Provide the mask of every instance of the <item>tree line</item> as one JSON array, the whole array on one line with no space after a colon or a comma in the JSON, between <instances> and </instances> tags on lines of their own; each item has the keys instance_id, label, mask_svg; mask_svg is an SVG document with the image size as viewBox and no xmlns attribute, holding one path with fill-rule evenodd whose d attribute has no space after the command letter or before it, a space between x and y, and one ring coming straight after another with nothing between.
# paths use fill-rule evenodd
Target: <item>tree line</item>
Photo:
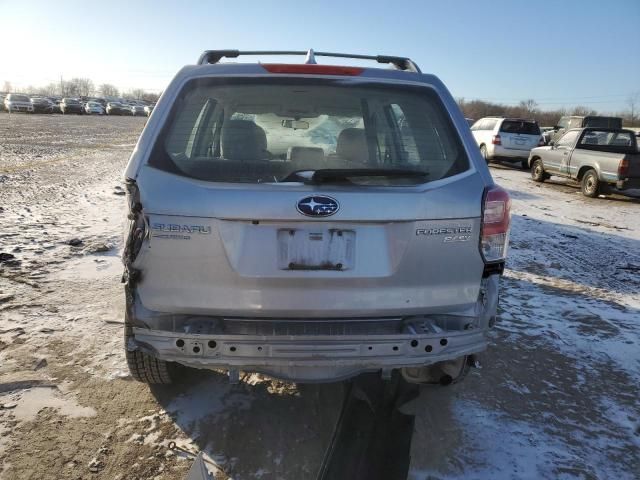
<instances>
[{"instance_id":1,"label":"tree line","mask_svg":"<svg viewBox=\"0 0 640 480\"><path fill-rule=\"evenodd\" d=\"M640 126L640 90L630 95L626 100L627 110L613 114L607 113L601 113L587 106L577 106L569 109L565 108L553 110L542 110L534 99L523 100L516 105L507 105L479 100L468 100L458 97L457 101L466 118L477 120L489 116L499 116L529 119L534 119L542 126L554 126L563 115L600 115L615 116L623 118L623 125L627 127L635 127ZM87 97L94 96L124 98L156 102L160 95L138 88L127 91L120 91L115 85L104 83L96 87L90 78L74 78L54 82L42 87L28 87L25 93L47 96L76 97ZM3 91L8 93L12 92L12 87L10 82L5 81Z\"/></svg>"},{"instance_id":2,"label":"tree line","mask_svg":"<svg viewBox=\"0 0 640 480\"><path fill-rule=\"evenodd\" d=\"M39 87L30 86L23 92L28 94L46 96L75 97L90 97L94 96L124 98L154 102L158 100L159 94L151 92L138 88L126 91L120 90L114 85L105 83L96 86L92 80L88 78L73 78L69 80L62 80L59 82L52 82L47 85ZM5 81L3 91L9 93L14 90L10 82Z\"/></svg>"},{"instance_id":3,"label":"tree line","mask_svg":"<svg viewBox=\"0 0 640 480\"><path fill-rule=\"evenodd\" d=\"M534 99L522 100L518 105L507 105L479 100L467 100L459 97L457 101L466 118L477 120L488 116L496 116L511 117L536 120L540 126L554 126L562 116L569 115L585 116L590 115L599 115L614 116L623 118L623 125L627 127L635 127L640 125L640 119L638 114L640 109L640 91L629 96L627 100L627 110L612 114L599 112L589 107L583 106L577 106L569 109L565 108L553 110L542 110Z\"/></svg>"}]
</instances>

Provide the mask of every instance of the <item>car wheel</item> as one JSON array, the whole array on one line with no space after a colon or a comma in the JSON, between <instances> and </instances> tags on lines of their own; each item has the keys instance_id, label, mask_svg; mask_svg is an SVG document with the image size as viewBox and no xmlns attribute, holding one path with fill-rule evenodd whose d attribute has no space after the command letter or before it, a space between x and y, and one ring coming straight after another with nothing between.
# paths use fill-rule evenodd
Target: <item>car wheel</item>
<instances>
[{"instance_id":1,"label":"car wheel","mask_svg":"<svg viewBox=\"0 0 640 480\"><path fill-rule=\"evenodd\" d=\"M480 147L480 151L482 156L485 160L487 164L489 163L488 154L488 153L487 149L485 145L483 145Z\"/></svg>"},{"instance_id":2,"label":"car wheel","mask_svg":"<svg viewBox=\"0 0 640 480\"><path fill-rule=\"evenodd\" d=\"M138 350L129 351L128 344L133 337L132 325L125 321L124 343L127 365L129 370L133 378L138 381L149 384L170 384L174 382L170 371L172 366L169 362L157 359L151 355Z\"/></svg>"},{"instance_id":3,"label":"car wheel","mask_svg":"<svg viewBox=\"0 0 640 480\"><path fill-rule=\"evenodd\" d=\"M591 169L585 173L582 179L581 184L582 193L588 197L594 198L598 196L600 192L600 184L596 170Z\"/></svg>"},{"instance_id":4,"label":"car wheel","mask_svg":"<svg viewBox=\"0 0 640 480\"><path fill-rule=\"evenodd\" d=\"M531 169L531 175L533 180L537 182L543 182L547 177L544 170L542 160L536 159L533 163Z\"/></svg>"},{"instance_id":5,"label":"car wheel","mask_svg":"<svg viewBox=\"0 0 640 480\"><path fill-rule=\"evenodd\" d=\"M529 168L528 160L522 160L521 163L521 169L526 170L530 169Z\"/></svg>"}]
</instances>

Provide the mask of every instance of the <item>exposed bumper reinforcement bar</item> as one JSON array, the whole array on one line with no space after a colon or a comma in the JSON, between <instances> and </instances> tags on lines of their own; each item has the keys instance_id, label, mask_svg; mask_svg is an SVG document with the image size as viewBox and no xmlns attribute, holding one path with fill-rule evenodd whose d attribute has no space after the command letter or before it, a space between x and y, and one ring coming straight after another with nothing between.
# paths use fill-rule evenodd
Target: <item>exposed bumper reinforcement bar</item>
<instances>
[{"instance_id":1,"label":"exposed bumper reinforcement bar","mask_svg":"<svg viewBox=\"0 0 640 480\"><path fill-rule=\"evenodd\" d=\"M140 328L133 328L134 339L128 348L144 350L160 359L179 363L196 368L221 368L263 372L279 378L302 381L329 381L343 379L366 371L383 370L427 365L482 351L487 347L485 331L479 329L421 334L369 335L295 335L283 336L200 334L185 334Z\"/></svg>"}]
</instances>

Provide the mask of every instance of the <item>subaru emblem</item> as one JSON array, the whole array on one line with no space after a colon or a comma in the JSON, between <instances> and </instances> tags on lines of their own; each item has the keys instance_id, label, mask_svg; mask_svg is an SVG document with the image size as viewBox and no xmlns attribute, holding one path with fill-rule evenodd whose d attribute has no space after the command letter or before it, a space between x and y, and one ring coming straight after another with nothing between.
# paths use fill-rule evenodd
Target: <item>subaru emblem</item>
<instances>
[{"instance_id":1,"label":"subaru emblem","mask_svg":"<svg viewBox=\"0 0 640 480\"><path fill-rule=\"evenodd\" d=\"M311 196L303 198L297 202L297 211L304 215L315 217L325 217L330 216L337 212L339 208L338 202L334 199L327 196L320 195L316 196Z\"/></svg>"}]
</instances>

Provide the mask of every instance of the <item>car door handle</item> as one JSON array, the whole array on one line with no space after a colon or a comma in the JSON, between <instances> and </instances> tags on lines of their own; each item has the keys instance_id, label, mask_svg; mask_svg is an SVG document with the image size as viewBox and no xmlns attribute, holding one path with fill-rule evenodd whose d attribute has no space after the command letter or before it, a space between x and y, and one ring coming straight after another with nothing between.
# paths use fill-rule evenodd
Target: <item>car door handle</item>
<instances>
[{"instance_id":1,"label":"car door handle","mask_svg":"<svg viewBox=\"0 0 640 480\"><path fill-rule=\"evenodd\" d=\"M568 154L568 152L564 152L563 155L563 156L567 156Z\"/></svg>"}]
</instances>

